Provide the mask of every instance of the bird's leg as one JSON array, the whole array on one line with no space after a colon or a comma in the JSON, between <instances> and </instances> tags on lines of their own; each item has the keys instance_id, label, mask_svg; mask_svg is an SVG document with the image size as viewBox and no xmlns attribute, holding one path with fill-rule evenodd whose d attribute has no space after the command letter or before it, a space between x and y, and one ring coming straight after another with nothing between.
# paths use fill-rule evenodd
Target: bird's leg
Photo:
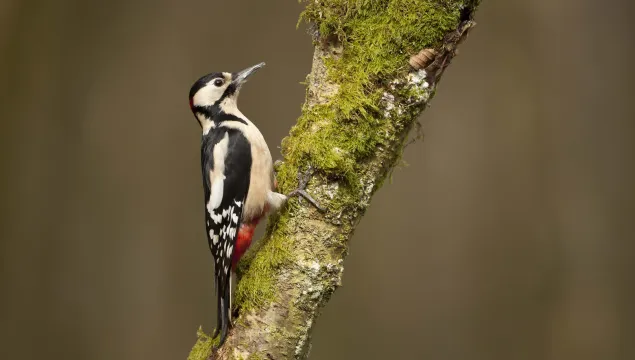
<instances>
[{"instance_id":1,"label":"bird's leg","mask_svg":"<svg viewBox=\"0 0 635 360\"><path fill-rule=\"evenodd\" d=\"M301 196L307 200L320 211L323 212L326 210L320 206L318 202L309 195L305 190L308 183L313 173L313 169L310 165L306 172L302 173L300 170L298 173L298 187L285 196L288 198L296 196Z\"/></svg>"}]
</instances>

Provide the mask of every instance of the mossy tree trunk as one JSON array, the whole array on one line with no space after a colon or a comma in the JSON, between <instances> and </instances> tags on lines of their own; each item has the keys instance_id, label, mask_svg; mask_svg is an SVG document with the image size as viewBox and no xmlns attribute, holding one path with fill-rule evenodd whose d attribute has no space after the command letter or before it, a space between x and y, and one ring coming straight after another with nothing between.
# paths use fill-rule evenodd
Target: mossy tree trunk
<instances>
[{"instance_id":1,"label":"mossy tree trunk","mask_svg":"<svg viewBox=\"0 0 635 360\"><path fill-rule=\"evenodd\" d=\"M265 237L252 249L240 264L235 305L239 315L224 346L212 352L214 341L201 331L188 359L276 359L307 358L309 350L311 329L321 309L341 282L343 260L347 253L347 243L369 204L371 198L400 159L408 134L433 94L440 77L454 55L456 48L473 25L472 17L480 0L309 0L302 16L309 23L314 35L315 49L312 70L308 77L307 99L301 116L282 145L284 162L278 169L279 188L284 194L296 186L298 173L311 169L314 173L307 189L327 210L321 213L305 201L293 199L285 209L270 219ZM434 49L418 59L417 70L409 65L409 58L424 49Z\"/></svg>"}]
</instances>

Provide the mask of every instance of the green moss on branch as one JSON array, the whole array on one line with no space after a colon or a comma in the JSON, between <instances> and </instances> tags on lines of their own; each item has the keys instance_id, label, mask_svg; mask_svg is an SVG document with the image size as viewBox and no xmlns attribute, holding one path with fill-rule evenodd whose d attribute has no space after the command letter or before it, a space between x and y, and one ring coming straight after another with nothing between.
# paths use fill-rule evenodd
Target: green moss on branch
<instances>
[{"instance_id":1,"label":"green moss on branch","mask_svg":"<svg viewBox=\"0 0 635 360\"><path fill-rule=\"evenodd\" d=\"M380 84L388 79L393 79L408 71L408 57L424 48L439 46L445 34L458 26L462 2L421 0L366 1L354 0L309 1L301 17L319 29L318 42L336 39L341 45L341 56L334 54L325 59L327 70L327 81L337 88L337 95L320 104L306 104L296 126L291 130L291 136L283 140L283 154L291 163L280 176L279 180L283 188L289 188L295 184L295 173L303 164L310 163L328 176L345 178L348 186L357 187L360 162L371 156L384 139L381 130L386 120L379 106L384 90Z\"/></svg>"},{"instance_id":2,"label":"green moss on branch","mask_svg":"<svg viewBox=\"0 0 635 360\"><path fill-rule=\"evenodd\" d=\"M197 340L195 344L191 350L187 360L202 360L207 359L211 355L213 347L218 344L218 339L213 339L202 330L202 327L199 327L197 334Z\"/></svg>"}]
</instances>

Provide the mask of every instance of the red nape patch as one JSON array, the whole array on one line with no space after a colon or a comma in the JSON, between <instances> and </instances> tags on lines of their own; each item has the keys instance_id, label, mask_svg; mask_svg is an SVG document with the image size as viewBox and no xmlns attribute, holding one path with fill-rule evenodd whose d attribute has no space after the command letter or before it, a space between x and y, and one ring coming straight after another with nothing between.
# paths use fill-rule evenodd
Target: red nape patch
<instances>
[{"instance_id":1,"label":"red nape patch","mask_svg":"<svg viewBox=\"0 0 635 360\"><path fill-rule=\"evenodd\" d=\"M232 257L232 269L235 269L238 262L250 246L252 239L257 223L253 224L246 224L242 223L237 235L235 246Z\"/></svg>"},{"instance_id":2,"label":"red nape patch","mask_svg":"<svg viewBox=\"0 0 635 360\"><path fill-rule=\"evenodd\" d=\"M193 98L190 97L189 100L189 105L191 110L193 110Z\"/></svg>"}]
</instances>

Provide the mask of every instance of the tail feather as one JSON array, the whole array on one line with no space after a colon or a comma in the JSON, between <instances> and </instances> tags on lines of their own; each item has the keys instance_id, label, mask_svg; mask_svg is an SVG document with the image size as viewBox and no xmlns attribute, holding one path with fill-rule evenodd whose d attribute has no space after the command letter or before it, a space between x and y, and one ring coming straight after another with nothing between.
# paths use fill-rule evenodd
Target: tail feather
<instances>
[{"instance_id":1,"label":"tail feather","mask_svg":"<svg viewBox=\"0 0 635 360\"><path fill-rule=\"evenodd\" d=\"M215 291L217 299L217 322L216 326L212 335L212 339L217 337L219 335L221 326L222 326L220 313L221 315L221 300L220 291L218 288L218 282L215 276Z\"/></svg>"},{"instance_id":2,"label":"tail feather","mask_svg":"<svg viewBox=\"0 0 635 360\"><path fill-rule=\"evenodd\" d=\"M219 347L223 345L227 337L228 331L231 326L231 276L232 278L231 272L217 281L219 287L217 287L217 300L218 304L217 315L217 325L214 333L213 338L217 336L220 331L220 340L218 346Z\"/></svg>"}]
</instances>

